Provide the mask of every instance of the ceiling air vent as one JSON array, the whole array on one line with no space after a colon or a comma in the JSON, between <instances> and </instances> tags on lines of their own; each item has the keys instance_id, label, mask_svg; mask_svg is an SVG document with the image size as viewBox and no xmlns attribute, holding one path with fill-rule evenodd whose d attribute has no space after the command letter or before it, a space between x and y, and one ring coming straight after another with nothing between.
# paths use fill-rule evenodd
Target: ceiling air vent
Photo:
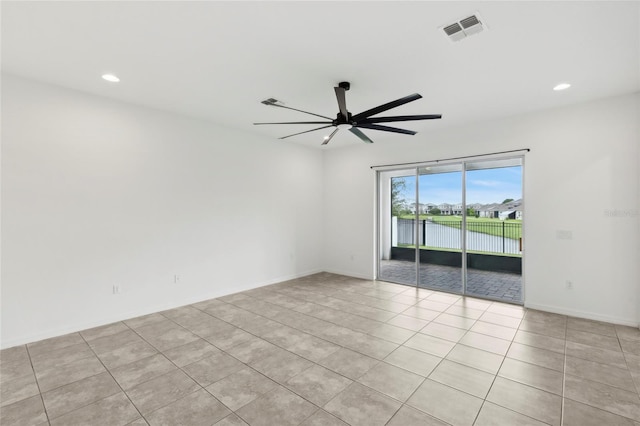
<instances>
[{"instance_id":1,"label":"ceiling air vent","mask_svg":"<svg viewBox=\"0 0 640 426\"><path fill-rule=\"evenodd\" d=\"M452 39L450 40L456 41L465 37L466 37L461 26L458 23L454 23L443 28L444 32Z\"/></svg>"},{"instance_id":2,"label":"ceiling air vent","mask_svg":"<svg viewBox=\"0 0 640 426\"><path fill-rule=\"evenodd\" d=\"M444 32L448 39L455 42L482 31L488 29L483 23L478 12L472 15L459 20L457 22L440 27Z\"/></svg>"}]
</instances>

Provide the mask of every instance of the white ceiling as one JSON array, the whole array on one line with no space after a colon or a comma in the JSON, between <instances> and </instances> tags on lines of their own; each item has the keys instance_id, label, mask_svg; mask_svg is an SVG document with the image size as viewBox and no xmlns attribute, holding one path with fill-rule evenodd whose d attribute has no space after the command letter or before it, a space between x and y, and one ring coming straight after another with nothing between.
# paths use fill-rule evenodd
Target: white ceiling
<instances>
[{"instance_id":1,"label":"white ceiling","mask_svg":"<svg viewBox=\"0 0 640 426\"><path fill-rule=\"evenodd\" d=\"M344 79L353 83L347 95L347 107L353 114L418 91L424 98L380 115L443 113L443 120L394 124L420 132L416 137L369 130L365 132L377 143L394 143L403 138L417 138L429 130L549 108L640 90L640 2L365 2L2 2L2 61L3 71L119 100L201 118L275 138L314 127L297 125L253 126L255 121L314 121L312 116L260 104L261 100L274 96L289 106L333 117L339 112L332 87ZM449 42L438 28L478 11L489 30L456 43ZM340 131L328 147L352 146L361 142L347 131ZM319 148L325 130L287 139ZM99 76L110 71L122 79L118 84L104 82ZM551 87L565 80L574 86L565 92L553 92Z\"/></svg>"}]
</instances>

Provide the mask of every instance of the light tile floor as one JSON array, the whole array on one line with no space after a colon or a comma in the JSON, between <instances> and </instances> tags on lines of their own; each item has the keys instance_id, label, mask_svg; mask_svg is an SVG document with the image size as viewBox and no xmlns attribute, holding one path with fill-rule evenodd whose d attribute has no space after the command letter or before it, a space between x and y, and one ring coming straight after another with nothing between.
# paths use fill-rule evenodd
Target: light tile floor
<instances>
[{"instance_id":1,"label":"light tile floor","mask_svg":"<svg viewBox=\"0 0 640 426\"><path fill-rule=\"evenodd\" d=\"M640 333L638 329L541 312L516 306L397 285L323 273L5 350L0 353L1 425L106 425L367 425L409 426L414 425L640 425Z\"/></svg>"}]
</instances>

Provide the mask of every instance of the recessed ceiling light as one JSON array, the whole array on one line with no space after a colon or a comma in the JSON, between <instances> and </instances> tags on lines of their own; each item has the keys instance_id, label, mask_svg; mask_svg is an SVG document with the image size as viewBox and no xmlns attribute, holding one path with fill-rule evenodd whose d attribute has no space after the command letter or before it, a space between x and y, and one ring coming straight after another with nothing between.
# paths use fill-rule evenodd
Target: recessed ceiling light
<instances>
[{"instance_id":1,"label":"recessed ceiling light","mask_svg":"<svg viewBox=\"0 0 640 426\"><path fill-rule=\"evenodd\" d=\"M103 74L102 77L105 80L111 82L116 82L116 83L120 81L120 79L116 76L112 74Z\"/></svg>"},{"instance_id":2,"label":"recessed ceiling light","mask_svg":"<svg viewBox=\"0 0 640 426\"><path fill-rule=\"evenodd\" d=\"M571 88L571 84L567 83L561 83L557 85L552 89L555 91L560 91L568 89L570 86Z\"/></svg>"}]
</instances>

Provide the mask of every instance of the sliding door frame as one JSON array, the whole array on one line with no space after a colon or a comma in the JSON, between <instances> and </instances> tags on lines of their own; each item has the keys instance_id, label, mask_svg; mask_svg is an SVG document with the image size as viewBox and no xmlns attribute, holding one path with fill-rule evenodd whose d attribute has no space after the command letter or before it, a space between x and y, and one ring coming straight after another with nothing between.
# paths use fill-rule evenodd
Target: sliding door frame
<instances>
[{"instance_id":1,"label":"sliding door frame","mask_svg":"<svg viewBox=\"0 0 640 426\"><path fill-rule=\"evenodd\" d=\"M462 273L461 292L450 292L454 294L467 295L467 213L466 186L467 164L472 163L479 163L500 160L520 160L522 169L521 178L521 191L523 203L525 199L525 158L524 154L514 155L496 155L479 156L483 158L466 157L447 161L431 161L394 166L376 168L375 180L376 199L375 218L376 222L375 233L375 279L380 279L382 229L381 228L381 172L415 170L415 223L414 227L415 255L414 259L416 279L414 284L400 283L399 284L420 288L420 254L419 233L419 168L437 165L461 165L462 204L461 253L462 257L461 262ZM521 292L522 297L521 304L525 302L525 247L526 243L525 220L522 221L522 255ZM473 295L468 295L477 298L483 298L489 300L502 301L495 299ZM523 219L525 215L523 210Z\"/></svg>"}]
</instances>

